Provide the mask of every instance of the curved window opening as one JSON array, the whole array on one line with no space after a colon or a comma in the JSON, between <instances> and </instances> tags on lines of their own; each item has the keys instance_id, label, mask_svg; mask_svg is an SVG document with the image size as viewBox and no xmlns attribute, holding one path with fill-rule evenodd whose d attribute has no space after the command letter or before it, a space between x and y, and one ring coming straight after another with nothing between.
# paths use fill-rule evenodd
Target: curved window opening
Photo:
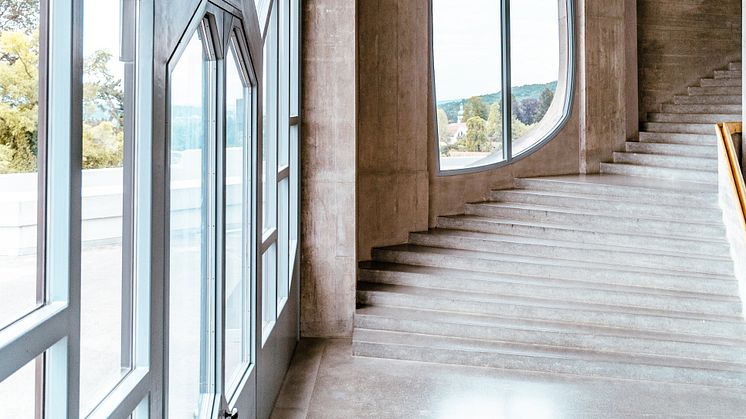
<instances>
[{"instance_id":1,"label":"curved window opening","mask_svg":"<svg viewBox=\"0 0 746 419\"><path fill-rule=\"evenodd\" d=\"M573 82L571 0L467 0L459 3L446 0L432 0L432 44L437 140L440 173L451 174L481 170L510 163L531 153L553 138L569 117Z\"/></svg>"}]
</instances>

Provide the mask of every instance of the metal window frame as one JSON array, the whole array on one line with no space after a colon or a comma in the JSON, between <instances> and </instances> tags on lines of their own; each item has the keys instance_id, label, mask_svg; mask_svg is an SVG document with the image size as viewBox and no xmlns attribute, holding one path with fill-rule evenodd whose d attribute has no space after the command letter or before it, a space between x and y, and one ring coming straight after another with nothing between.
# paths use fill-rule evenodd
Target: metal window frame
<instances>
[{"instance_id":1,"label":"metal window frame","mask_svg":"<svg viewBox=\"0 0 746 419\"><path fill-rule=\"evenodd\" d=\"M575 11L574 0L565 0L567 11L567 78L566 83L568 87L563 102L563 114L551 130L542 135L540 140L518 155L512 155L512 113L511 58L510 5L512 0L500 0L501 16L500 22L501 28L502 89L503 129L503 160L493 163L459 169L441 170L439 142L437 138L438 125L437 114L437 88L435 80L435 58L434 43L433 0L429 4L429 38L430 73L432 97L431 108L432 112L431 119L436 135L434 143L435 152L435 174L439 177L453 176L483 172L506 166L530 156L556 137L571 118L576 80L576 56Z\"/></svg>"}]
</instances>

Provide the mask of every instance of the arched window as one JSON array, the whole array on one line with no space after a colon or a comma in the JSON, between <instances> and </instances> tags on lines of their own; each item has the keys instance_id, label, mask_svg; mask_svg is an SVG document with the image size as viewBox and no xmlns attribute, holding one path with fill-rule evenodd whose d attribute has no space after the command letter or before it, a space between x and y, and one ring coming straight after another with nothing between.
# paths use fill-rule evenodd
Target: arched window
<instances>
[{"instance_id":1,"label":"arched window","mask_svg":"<svg viewBox=\"0 0 746 419\"><path fill-rule=\"evenodd\" d=\"M450 174L474 171L505 164L529 154L554 137L569 117L572 97L573 71L572 0L468 0L457 2L446 0L432 0L432 47L439 172Z\"/></svg>"}]
</instances>

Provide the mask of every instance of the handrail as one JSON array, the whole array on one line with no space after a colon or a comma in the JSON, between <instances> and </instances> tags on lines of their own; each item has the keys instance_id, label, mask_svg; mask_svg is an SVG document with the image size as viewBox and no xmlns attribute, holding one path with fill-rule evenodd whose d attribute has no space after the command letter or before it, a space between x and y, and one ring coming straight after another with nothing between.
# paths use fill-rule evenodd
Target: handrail
<instances>
[{"instance_id":1,"label":"handrail","mask_svg":"<svg viewBox=\"0 0 746 419\"><path fill-rule=\"evenodd\" d=\"M736 144L733 138L733 134L742 134L743 131L742 122L728 122L717 124L716 130L720 145L719 149L730 169L730 174L731 186L735 189L736 195L740 202L741 211L743 215L742 220L742 225L746 230L746 183L739 158L737 150Z\"/></svg>"}]
</instances>

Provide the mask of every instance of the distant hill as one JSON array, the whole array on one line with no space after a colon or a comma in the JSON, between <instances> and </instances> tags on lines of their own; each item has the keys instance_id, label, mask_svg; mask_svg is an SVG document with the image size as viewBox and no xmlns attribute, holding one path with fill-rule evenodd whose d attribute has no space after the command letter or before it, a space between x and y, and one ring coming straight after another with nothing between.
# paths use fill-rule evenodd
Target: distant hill
<instances>
[{"instance_id":1,"label":"distant hill","mask_svg":"<svg viewBox=\"0 0 746 419\"><path fill-rule=\"evenodd\" d=\"M542 92L546 88L554 92L557 86L557 81L544 84L533 84L520 86L512 88L512 93L519 102L528 98L539 99ZM448 116L449 122L457 122L458 114L461 104L465 102L468 98L438 102L438 107L444 110ZM487 94L479 96L487 106L491 105L502 100L502 91L497 93Z\"/></svg>"}]
</instances>

